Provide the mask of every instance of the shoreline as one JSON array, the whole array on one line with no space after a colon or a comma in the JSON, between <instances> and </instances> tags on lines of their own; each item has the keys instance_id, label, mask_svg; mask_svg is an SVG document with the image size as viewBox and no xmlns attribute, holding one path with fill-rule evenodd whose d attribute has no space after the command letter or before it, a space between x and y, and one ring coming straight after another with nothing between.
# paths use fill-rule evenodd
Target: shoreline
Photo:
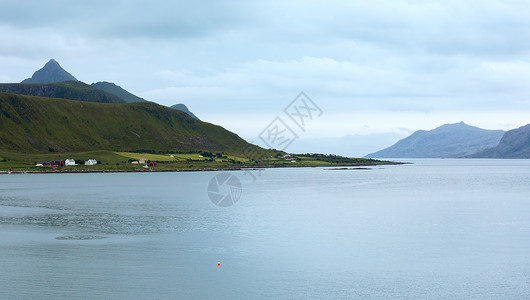
<instances>
[{"instance_id":1,"label":"shoreline","mask_svg":"<svg viewBox=\"0 0 530 300\"><path fill-rule=\"evenodd\" d=\"M250 167L225 167L213 168L191 169L163 169L159 170L155 169L117 170L62 170L24 171L0 171L0 174L71 174L94 173L142 173L165 172L196 172L233 171L256 170L264 169L283 168L328 168L332 166L309 166L272 166ZM381 166L409 164L411 163L397 162L387 162L389 163L375 164L367 164L345 165L334 165L333 168L358 167Z\"/></svg>"}]
</instances>

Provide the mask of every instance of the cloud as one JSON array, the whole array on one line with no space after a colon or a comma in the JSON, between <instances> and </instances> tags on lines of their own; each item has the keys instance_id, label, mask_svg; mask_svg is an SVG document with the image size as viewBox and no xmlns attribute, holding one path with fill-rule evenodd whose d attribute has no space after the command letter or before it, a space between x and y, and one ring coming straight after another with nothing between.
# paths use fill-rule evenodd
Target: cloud
<instances>
[{"instance_id":1,"label":"cloud","mask_svg":"<svg viewBox=\"0 0 530 300\"><path fill-rule=\"evenodd\" d=\"M159 1L155 0L147 2L138 0L118 1L104 1L98 0L87 2L72 3L71 1L57 0L49 1L3 1L0 23L17 28L53 28L62 32L76 32L82 35L90 35L97 38L115 38L124 39L142 37L151 39L166 38L202 38L210 33L231 28L240 24L247 24L250 20L245 12L247 6L245 2L225 1L198 1L194 2L174 1Z\"/></svg>"},{"instance_id":2,"label":"cloud","mask_svg":"<svg viewBox=\"0 0 530 300\"><path fill-rule=\"evenodd\" d=\"M435 1L376 0L372 1L193 1L93 1L73 4L69 1L51 0L47 1L2 1L0 13L0 64L0 80L19 81L28 77L50 58L56 58L73 76L89 83L104 80L114 82L140 96L167 105L184 102L199 114L230 125L232 130L244 132L249 125L235 120L226 121L226 116L244 114L246 123L275 116L301 91L308 93L323 109L327 115L356 125L346 126L329 120L330 125L348 127L352 132L363 126L374 127L373 123L384 123L388 132L403 126L412 129L433 125L423 114L446 116L466 114L494 112L498 123L520 125L511 120L513 111L530 112L530 26L529 1L455 0ZM367 115L362 125L350 119L360 114ZM401 116L411 113L416 120L409 122Z\"/></svg>"},{"instance_id":3,"label":"cloud","mask_svg":"<svg viewBox=\"0 0 530 300\"><path fill-rule=\"evenodd\" d=\"M298 60L278 61L261 60L243 64L236 68L213 74L201 75L186 70L180 71L164 71L157 74L172 87L149 91L144 94L146 98L161 102L176 98L192 102L201 102L206 105L221 108L227 101L240 107L250 110L261 104L277 109L282 103L286 103L300 91L304 91L325 103L326 108L332 111L352 110L385 111L411 111L464 110L501 109L528 108L528 96L530 87L524 83L530 80L528 64L520 61L508 62L465 60L458 58L440 60L436 57L423 58L433 64L445 64L438 70L418 70L415 62L400 66L362 64L346 61L339 61L329 58L304 57ZM505 101L499 101L502 95L511 95L513 101L508 108Z\"/></svg>"}]
</instances>

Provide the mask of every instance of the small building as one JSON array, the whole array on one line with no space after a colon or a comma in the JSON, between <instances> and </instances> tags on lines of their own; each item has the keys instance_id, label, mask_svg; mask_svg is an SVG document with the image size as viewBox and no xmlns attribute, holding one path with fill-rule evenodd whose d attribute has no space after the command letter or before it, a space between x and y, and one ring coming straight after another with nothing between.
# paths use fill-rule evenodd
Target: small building
<instances>
[{"instance_id":1,"label":"small building","mask_svg":"<svg viewBox=\"0 0 530 300\"><path fill-rule=\"evenodd\" d=\"M284 159L286 160L290 160L294 159L290 156L292 155L286 154L288 155L284 155Z\"/></svg>"},{"instance_id":2,"label":"small building","mask_svg":"<svg viewBox=\"0 0 530 300\"><path fill-rule=\"evenodd\" d=\"M146 164L147 163L147 159L143 159L143 158L139 160L139 163L142 164Z\"/></svg>"},{"instance_id":3,"label":"small building","mask_svg":"<svg viewBox=\"0 0 530 300\"><path fill-rule=\"evenodd\" d=\"M149 167L153 167L157 166L157 163L155 162L149 162Z\"/></svg>"},{"instance_id":4,"label":"small building","mask_svg":"<svg viewBox=\"0 0 530 300\"><path fill-rule=\"evenodd\" d=\"M131 164L139 164L139 162L137 161L132 161Z\"/></svg>"},{"instance_id":5,"label":"small building","mask_svg":"<svg viewBox=\"0 0 530 300\"><path fill-rule=\"evenodd\" d=\"M53 167L64 167L64 161L60 160L55 160L57 161L53 161L49 162L48 166Z\"/></svg>"},{"instance_id":6,"label":"small building","mask_svg":"<svg viewBox=\"0 0 530 300\"><path fill-rule=\"evenodd\" d=\"M85 160L85 165L96 165L98 162L94 159L90 159L86 161Z\"/></svg>"},{"instance_id":7,"label":"small building","mask_svg":"<svg viewBox=\"0 0 530 300\"><path fill-rule=\"evenodd\" d=\"M58 161L50 161L40 162L36 163L36 166L41 167L64 167L65 165L64 161L60 160L56 160Z\"/></svg>"},{"instance_id":8,"label":"small building","mask_svg":"<svg viewBox=\"0 0 530 300\"><path fill-rule=\"evenodd\" d=\"M77 165L74 159L66 159L65 161L65 165L68 166L75 166Z\"/></svg>"}]
</instances>

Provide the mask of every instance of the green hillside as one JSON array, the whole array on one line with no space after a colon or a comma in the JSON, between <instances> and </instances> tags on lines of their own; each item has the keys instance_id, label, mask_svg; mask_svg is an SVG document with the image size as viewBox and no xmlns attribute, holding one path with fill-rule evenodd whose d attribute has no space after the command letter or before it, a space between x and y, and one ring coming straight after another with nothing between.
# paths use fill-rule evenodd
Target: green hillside
<instances>
[{"instance_id":1,"label":"green hillside","mask_svg":"<svg viewBox=\"0 0 530 300\"><path fill-rule=\"evenodd\" d=\"M159 152L204 150L218 152L243 153L247 147L257 147L249 144L235 134L228 131L221 127L197 120L180 111L172 109L150 102L142 102L122 104L98 103L0 93L0 149L27 153L62 152L75 152L99 150Z\"/></svg>"},{"instance_id":2,"label":"green hillside","mask_svg":"<svg viewBox=\"0 0 530 300\"><path fill-rule=\"evenodd\" d=\"M43 97L49 97L101 103L125 103L125 101L118 97L112 94L95 88L82 82L76 81L65 81L67 82L49 83L14 83L0 84L0 92Z\"/></svg>"}]
</instances>

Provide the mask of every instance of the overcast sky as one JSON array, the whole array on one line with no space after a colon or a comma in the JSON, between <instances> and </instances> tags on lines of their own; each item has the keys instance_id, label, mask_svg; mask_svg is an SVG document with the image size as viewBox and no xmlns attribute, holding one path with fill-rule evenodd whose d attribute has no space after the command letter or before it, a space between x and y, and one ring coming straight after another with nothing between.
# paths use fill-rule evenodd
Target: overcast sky
<instances>
[{"instance_id":1,"label":"overcast sky","mask_svg":"<svg viewBox=\"0 0 530 300\"><path fill-rule=\"evenodd\" d=\"M461 121L484 128L510 129L530 123L530 1L450 1L376 1L134 1L47 1L20 1L0 0L0 82L20 82L53 58L78 79L85 82L111 81L146 99L167 105L183 102L201 119L224 126L250 140L261 132L303 90L323 111L322 116L310 122L305 132L299 132L302 138L324 138L382 133L403 133Z\"/></svg>"}]
</instances>

